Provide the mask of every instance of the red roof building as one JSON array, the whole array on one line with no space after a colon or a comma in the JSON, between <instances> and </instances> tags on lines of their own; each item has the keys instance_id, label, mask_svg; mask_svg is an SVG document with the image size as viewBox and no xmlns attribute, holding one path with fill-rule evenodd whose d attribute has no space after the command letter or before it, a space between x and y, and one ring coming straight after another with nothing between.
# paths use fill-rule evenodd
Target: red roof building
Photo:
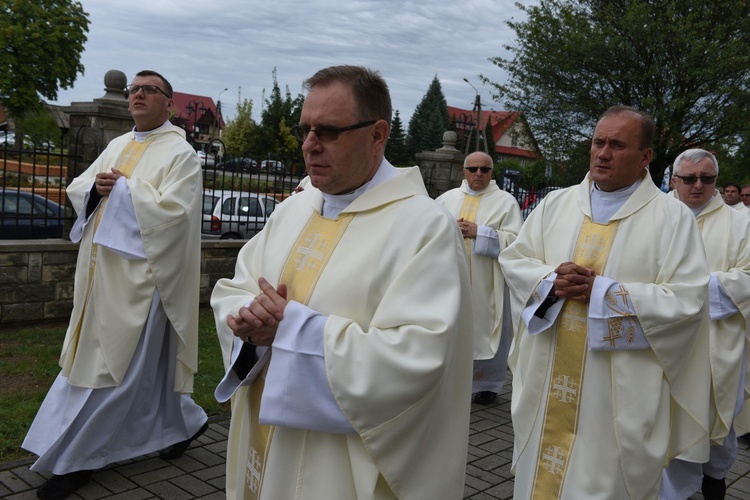
<instances>
[{"instance_id":1,"label":"red roof building","mask_svg":"<svg viewBox=\"0 0 750 500\"><path fill-rule=\"evenodd\" d=\"M224 127L224 123L220 108L218 108L211 97L177 92L173 92L174 108L173 114L170 120L173 124L186 130L188 140L199 150L205 150L206 145L213 139L219 138L221 131Z\"/></svg>"},{"instance_id":2,"label":"red roof building","mask_svg":"<svg viewBox=\"0 0 750 500\"><path fill-rule=\"evenodd\" d=\"M481 117L480 130L484 131L489 121L492 132L492 140L498 160L514 159L519 160L522 164L529 160L539 159L541 156L527 123L520 112L506 111L490 111L482 110ZM454 122L459 135L466 133L474 129L476 120L476 111L448 106L448 112Z\"/></svg>"}]
</instances>

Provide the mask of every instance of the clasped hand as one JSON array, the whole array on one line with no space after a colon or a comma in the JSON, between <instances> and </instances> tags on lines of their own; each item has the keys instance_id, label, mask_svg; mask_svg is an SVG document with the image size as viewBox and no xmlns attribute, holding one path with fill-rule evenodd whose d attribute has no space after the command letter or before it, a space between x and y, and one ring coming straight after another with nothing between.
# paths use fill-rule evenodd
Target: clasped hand
<instances>
[{"instance_id":1,"label":"clasped hand","mask_svg":"<svg viewBox=\"0 0 750 500\"><path fill-rule=\"evenodd\" d=\"M117 180L124 175L122 172L117 169L112 168L110 172L105 172L97 173L95 179L95 187L100 196L108 196L111 192Z\"/></svg>"},{"instance_id":2,"label":"clasped hand","mask_svg":"<svg viewBox=\"0 0 750 500\"><path fill-rule=\"evenodd\" d=\"M557 276L553 282L554 286L554 292L557 297L586 302L590 300L592 290L596 274L594 270L586 268L572 262L566 262L559 265L555 270Z\"/></svg>"},{"instance_id":3,"label":"clasped hand","mask_svg":"<svg viewBox=\"0 0 750 500\"><path fill-rule=\"evenodd\" d=\"M262 276L258 282L261 292L247 307L241 307L236 316L227 315L227 324L237 337L254 345L265 346L270 346L274 341L279 321L283 320L283 312L288 302L286 298L287 294L287 288L285 284L280 284L276 290Z\"/></svg>"}]
</instances>

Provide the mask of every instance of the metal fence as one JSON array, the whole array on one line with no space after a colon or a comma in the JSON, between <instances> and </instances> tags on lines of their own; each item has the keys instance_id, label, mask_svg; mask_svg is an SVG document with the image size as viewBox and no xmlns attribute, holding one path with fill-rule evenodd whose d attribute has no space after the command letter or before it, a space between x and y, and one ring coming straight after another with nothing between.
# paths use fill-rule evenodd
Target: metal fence
<instances>
[{"instance_id":1,"label":"metal fence","mask_svg":"<svg viewBox=\"0 0 750 500\"><path fill-rule=\"evenodd\" d=\"M78 156L61 153L68 150L67 143L56 149L16 145L13 136L0 134L0 163L0 239L66 238L76 216L65 195L67 182L81 173L85 168ZM290 195L303 177L303 169L295 165L287 166L280 162L262 162L255 168L236 168L236 157L225 155L218 163L213 156L202 157L204 193L202 234L206 238L249 238L259 231L277 203Z\"/></svg>"},{"instance_id":2,"label":"metal fence","mask_svg":"<svg viewBox=\"0 0 750 500\"><path fill-rule=\"evenodd\" d=\"M20 146L6 140L0 144L0 205L2 221L0 228L0 239L39 238L66 238L76 216L65 196L66 182L81 173L84 167L80 158L60 152L67 151L67 143L56 149ZM290 195L304 176L303 165L286 165L279 161L257 161L226 155L219 157L202 155L203 184L204 188L202 234L205 239L235 238L246 239L260 231L277 204ZM525 218L552 188L522 189L518 179L511 174L498 179L498 186L514 195ZM425 178L425 183L430 189L431 179Z\"/></svg>"}]
</instances>

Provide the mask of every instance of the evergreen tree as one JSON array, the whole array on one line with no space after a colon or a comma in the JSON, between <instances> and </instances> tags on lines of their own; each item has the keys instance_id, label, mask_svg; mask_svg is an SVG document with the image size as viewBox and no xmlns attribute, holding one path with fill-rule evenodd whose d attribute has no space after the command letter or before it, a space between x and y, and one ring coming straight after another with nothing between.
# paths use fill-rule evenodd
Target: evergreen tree
<instances>
[{"instance_id":1,"label":"evergreen tree","mask_svg":"<svg viewBox=\"0 0 750 500\"><path fill-rule=\"evenodd\" d=\"M412 157L417 153L424 151L433 151L443 145L442 139L444 132L450 130L450 116L447 109L447 104L437 74L429 87L427 92L410 119L407 143L409 153Z\"/></svg>"},{"instance_id":2,"label":"evergreen tree","mask_svg":"<svg viewBox=\"0 0 750 500\"><path fill-rule=\"evenodd\" d=\"M297 142L291 132L291 127L299 122L304 99L302 94L293 99L287 86L283 97L277 78L276 68L272 71L273 85L269 98L264 99L264 107L261 113L261 120L257 133L254 137L250 148L252 156L260 161L271 158L281 160L285 162L301 162L301 151ZM294 147L289 147L293 143Z\"/></svg>"},{"instance_id":3,"label":"evergreen tree","mask_svg":"<svg viewBox=\"0 0 750 500\"><path fill-rule=\"evenodd\" d=\"M392 121L389 139L386 145L385 156L393 165L401 165L408 164L411 159L406 144L406 136L400 116L399 110L395 110L395 115Z\"/></svg>"}]
</instances>

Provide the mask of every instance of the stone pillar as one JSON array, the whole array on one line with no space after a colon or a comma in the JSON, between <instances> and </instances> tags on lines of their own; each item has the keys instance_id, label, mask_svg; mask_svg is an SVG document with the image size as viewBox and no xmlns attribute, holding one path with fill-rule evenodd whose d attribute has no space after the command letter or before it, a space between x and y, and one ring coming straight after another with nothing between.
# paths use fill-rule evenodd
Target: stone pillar
<instances>
[{"instance_id":1,"label":"stone pillar","mask_svg":"<svg viewBox=\"0 0 750 500\"><path fill-rule=\"evenodd\" d=\"M128 109L128 102L123 92L127 84L126 74L118 70L110 70L104 75L105 95L90 102L74 102L63 110L70 116L70 129L69 134L70 154L78 157L75 168L68 168L68 182L85 170L99 155L111 140L132 129L134 123Z\"/></svg>"},{"instance_id":2,"label":"stone pillar","mask_svg":"<svg viewBox=\"0 0 750 500\"><path fill-rule=\"evenodd\" d=\"M457 140L457 134L452 131L446 131L443 135L443 146L436 150L417 153L416 158L423 176L429 194L432 198L436 198L443 193L460 185L464 177L462 172L465 155L455 147Z\"/></svg>"}]
</instances>

